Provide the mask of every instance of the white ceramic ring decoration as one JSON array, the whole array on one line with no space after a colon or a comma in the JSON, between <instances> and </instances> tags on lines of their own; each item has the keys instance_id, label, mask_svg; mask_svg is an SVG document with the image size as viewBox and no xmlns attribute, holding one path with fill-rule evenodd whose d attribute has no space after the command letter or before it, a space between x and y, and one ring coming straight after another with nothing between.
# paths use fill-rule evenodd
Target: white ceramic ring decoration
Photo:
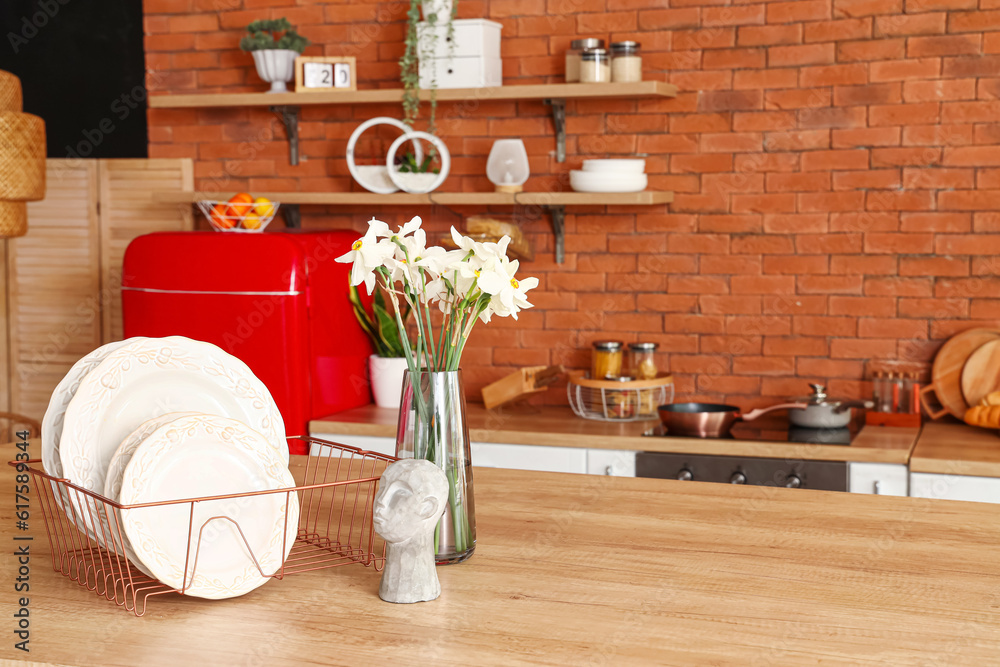
<instances>
[{"instance_id":1,"label":"white ceramic ring decoration","mask_svg":"<svg viewBox=\"0 0 1000 667\"><path fill-rule=\"evenodd\" d=\"M426 132L418 131L411 131L395 139L390 147L386 162L389 177L398 188L412 194L421 194L431 192L440 186L447 177L450 169L450 154L444 142L439 138ZM412 141L414 145L414 153L418 165L422 160L419 140L425 140L432 144L437 150L440 156L441 164L440 171L435 179L429 184L408 184L405 177L412 175L398 172L394 164L396 152L405 141Z\"/></svg>"},{"instance_id":2,"label":"white ceramic ring decoration","mask_svg":"<svg viewBox=\"0 0 1000 667\"><path fill-rule=\"evenodd\" d=\"M390 125L402 131L404 136L410 132L410 128L401 121L390 117L375 117L364 122L352 133L347 146L346 155L349 171L356 182L369 191L378 194L391 194L399 190L389 178L390 169L381 165L368 165L360 166L355 163L354 151L358 140L365 131L377 125ZM414 150L418 161L422 161L423 157L422 149L418 144Z\"/></svg>"}]
</instances>

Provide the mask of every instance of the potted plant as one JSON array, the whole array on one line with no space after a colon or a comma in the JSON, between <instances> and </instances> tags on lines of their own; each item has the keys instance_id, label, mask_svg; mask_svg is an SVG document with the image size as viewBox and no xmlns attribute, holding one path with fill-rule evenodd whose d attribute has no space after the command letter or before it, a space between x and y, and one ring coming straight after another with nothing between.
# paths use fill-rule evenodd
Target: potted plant
<instances>
[{"instance_id":1,"label":"potted plant","mask_svg":"<svg viewBox=\"0 0 1000 667\"><path fill-rule=\"evenodd\" d=\"M395 314L388 310L381 288L374 291L371 314L362 302L356 286L351 286L349 296L355 316L372 343L375 353L369 357L369 376L374 399L377 406L385 408L399 408L403 379L407 366L401 331L397 326ZM409 319L410 307L405 305L401 314L401 321L405 323Z\"/></svg>"},{"instance_id":2,"label":"potted plant","mask_svg":"<svg viewBox=\"0 0 1000 667\"><path fill-rule=\"evenodd\" d=\"M242 38L239 46L243 51L252 53L258 74L262 80L271 83L270 93L287 92L286 83L294 78L294 61L310 43L308 39L298 34L295 28L285 17L278 19L271 19L254 21L247 26L248 35Z\"/></svg>"},{"instance_id":3,"label":"potted plant","mask_svg":"<svg viewBox=\"0 0 1000 667\"><path fill-rule=\"evenodd\" d=\"M401 81L404 89L403 104L404 117L403 122L412 127L419 114L420 101L419 94L421 89L419 70L419 58L429 58L433 56L437 41L437 32L436 27L447 22L447 39L449 46L449 58L453 54L455 43L453 22L457 12L458 0L410 0L410 4L404 54L400 61L401 73ZM430 112L427 131L431 134L435 134L436 130L437 85L435 76L431 78L429 89ZM421 10L428 29L426 39L420 40L418 28L421 17Z\"/></svg>"}]
</instances>

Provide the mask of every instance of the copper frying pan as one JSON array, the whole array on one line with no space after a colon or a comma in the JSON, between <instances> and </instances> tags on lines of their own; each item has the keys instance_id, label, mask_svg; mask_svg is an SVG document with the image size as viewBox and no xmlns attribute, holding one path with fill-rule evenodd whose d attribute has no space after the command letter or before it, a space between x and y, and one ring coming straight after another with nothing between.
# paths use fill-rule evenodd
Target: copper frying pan
<instances>
[{"instance_id":1,"label":"copper frying pan","mask_svg":"<svg viewBox=\"0 0 1000 667\"><path fill-rule=\"evenodd\" d=\"M751 421L769 412L784 409L799 408L804 409L809 406L804 403L784 403L743 413L736 406L721 404L689 402L663 405L658 407L660 419L669 434L707 438L727 436L736 420Z\"/></svg>"}]
</instances>

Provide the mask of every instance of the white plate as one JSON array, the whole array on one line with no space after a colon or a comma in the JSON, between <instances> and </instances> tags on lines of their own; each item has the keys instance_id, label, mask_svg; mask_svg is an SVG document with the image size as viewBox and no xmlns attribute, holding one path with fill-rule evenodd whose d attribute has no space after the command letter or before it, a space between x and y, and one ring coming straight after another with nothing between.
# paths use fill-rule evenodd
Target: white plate
<instances>
[{"instance_id":1,"label":"white plate","mask_svg":"<svg viewBox=\"0 0 1000 667\"><path fill-rule=\"evenodd\" d=\"M122 511L125 531L138 557L160 581L180 591L185 585L185 563L188 595L213 599L229 598L245 594L266 582L254 562L254 556L266 576L278 571L296 538L299 509L296 492L148 507ZM199 415L177 418L148 435L134 453L124 473L119 502L126 505L295 487L295 483L285 464L261 434L235 420L209 415Z\"/></svg>"},{"instance_id":2,"label":"white plate","mask_svg":"<svg viewBox=\"0 0 1000 667\"><path fill-rule=\"evenodd\" d=\"M161 427L181 417L196 415L200 413L187 412L183 413L172 413L151 419L143 423L124 440L114 454L109 465L103 490L103 496L118 503L125 470L134 453L146 438ZM102 520L105 524L106 533L97 533L102 539L107 535L117 535L118 539L110 539L111 544L107 544L108 540L101 539L102 543L107 547L126 557L142 571L149 576L153 576L144 565L133 549L124 529L120 510L114 510L118 520L114 523L102 515Z\"/></svg>"},{"instance_id":3,"label":"white plate","mask_svg":"<svg viewBox=\"0 0 1000 667\"><path fill-rule=\"evenodd\" d=\"M637 174L644 173L645 165L645 160L641 159L589 159L583 161L582 166L583 171L587 172L616 173L628 173Z\"/></svg>"},{"instance_id":4,"label":"white plate","mask_svg":"<svg viewBox=\"0 0 1000 667\"><path fill-rule=\"evenodd\" d=\"M573 190L579 192L600 192L604 193L627 192L636 192L644 190L647 186L648 182L646 174L619 174L600 172L590 172L579 170L571 170L570 175L570 184Z\"/></svg>"},{"instance_id":5,"label":"white plate","mask_svg":"<svg viewBox=\"0 0 1000 667\"><path fill-rule=\"evenodd\" d=\"M139 340L120 348L111 354L85 377L67 409L60 448L63 474L80 487L98 493L103 492L108 465L112 456L126 436L148 419L170 413L191 411L235 418L261 433L287 464L288 450L282 419L269 392L244 363L213 345L181 337ZM88 512L83 517L88 526L94 527ZM81 510L82 503L74 497L74 504Z\"/></svg>"},{"instance_id":6,"label":"white plate","mask_svg":"<svg viewBox=\"0 0 1000 667\"><path fill-rule=\"evenodd\" d=\"M81 382L90 371L97 366L110 354L125 345L145 338L133 338L128 340L109 343L91 352L76 362L55 388L43 418L41 429L41 441L43 468L49 474L56 477L62 477L63 471L60 455L60 444L64 423L65 413Z\"/></svg>"}]
</instances>

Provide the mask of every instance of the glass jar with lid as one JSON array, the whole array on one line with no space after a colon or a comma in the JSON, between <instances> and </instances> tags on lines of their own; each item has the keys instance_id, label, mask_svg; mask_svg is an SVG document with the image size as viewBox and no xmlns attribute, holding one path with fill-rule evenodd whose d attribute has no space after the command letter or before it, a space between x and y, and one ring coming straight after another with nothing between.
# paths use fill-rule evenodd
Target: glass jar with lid
<instances>
[{"instance_id":1,"label":"glass jar with lid","mask_svg":"<svg viewBox=\"0 0 1000 667\"><path fill-rule=\"evenodd\" d=\"M585 49L598 48L604 48L604 40L595 38L586 38L572 41L570 47L566 52L565 57L565 81L568 83L580 81L580 74L581 54Z\"/></svg>"},{"instance_id":2,"label":"glass jar with lid","mask_svg":"<svg viewBox=\"0 0 1000 667\"><path fill-rule=\"evenodd\" d=\"M658 343L646 342L629 343L629 370L632 376L640 380L657 378L658 371L655 359L655 352L658 347Z\"/></svg>"},{"instance_id":3,"label":"glass jar with lid","mask_svg":"<svg viewBox=\"0 0 1000 667\"><path fill-rule=\"evenodd\" d=\"M608 418L622 420L632 419L636 413L636 394L635 390L628 388L627 383L633 379L627 376L622 376L612 379L621 384L622 389L611 389L605 390L605 413Z\"/></svg>"},{"instance_id":4,"label":"glass jar with lid","mask_svg":"<svg viewBox=\"0 0 1000 667\"><path fill-rule=\"evenodd\" d=\"M640 44L634 40L611 43L611 81L616 82L637 82L642 80L642 61L640 53Z\"/></svg>"},{"instance_id":5,"label":"glass jar with lid","mask_svg":"<svg viewBox=\"0 0 1000 667\"><path fill-rule=\"evenodd\" d=\"M607 50L600 48L591 48L583 51L581 55L580 72L580 83L603 83L611 81L611 76L610 59Z\"/></svg>"},{"instance_id":6,"label":"glass jar with lid","mask_svg":"<svg viewBox=\"0 0 1000 667\"><path fill-rule=\"evenodd\" d=\"M591 378L596 379L602 379L620 376L622 371L623 351L623 343L619 341L604 340L593 343Z\"/></svg>"}]
</instances>

